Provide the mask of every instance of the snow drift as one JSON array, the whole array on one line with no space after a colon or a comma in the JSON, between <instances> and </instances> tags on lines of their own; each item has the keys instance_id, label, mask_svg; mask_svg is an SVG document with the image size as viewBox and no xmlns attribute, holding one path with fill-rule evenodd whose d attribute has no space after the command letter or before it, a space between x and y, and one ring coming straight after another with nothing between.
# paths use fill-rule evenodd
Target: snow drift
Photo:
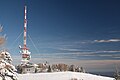
<instances>
[{"instance_id":1,"label":"snow drift","mask_svg":"<svg viewBox=\"0 0 120 80\"><path fill-rule=\"evenodd\" d=\"M107 77L96 75L91 74L87 73L83 73L73 72L55 72L53 73L42 73L28 74L18 74L18 76L19 80L89 80L87 79L92 80L114 80L114 78Z\"/></svg>"}]
</instances>

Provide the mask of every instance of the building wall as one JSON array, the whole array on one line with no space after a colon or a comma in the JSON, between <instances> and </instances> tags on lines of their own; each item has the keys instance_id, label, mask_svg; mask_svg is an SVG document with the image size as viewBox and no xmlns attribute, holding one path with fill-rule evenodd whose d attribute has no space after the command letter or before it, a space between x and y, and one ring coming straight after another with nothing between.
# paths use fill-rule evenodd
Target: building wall
<instances>
[{"instance_id":1,"label":"building wall","mask_svg":"<svg viewBox=\"0 0 120 80\"><path fill-rule=\"evenodd\" d=\"M23 68L22 74L23 72L23 74L26 73L35 73L35 67L30 67L32 68Z\"/></svg>"}]
</instances>

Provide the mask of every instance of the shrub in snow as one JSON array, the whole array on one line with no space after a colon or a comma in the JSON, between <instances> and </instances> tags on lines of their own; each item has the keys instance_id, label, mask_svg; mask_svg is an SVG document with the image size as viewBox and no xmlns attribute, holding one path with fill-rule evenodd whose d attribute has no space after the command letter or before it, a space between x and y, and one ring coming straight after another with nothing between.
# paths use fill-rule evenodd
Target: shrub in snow
<instances>
[{"instance_id":1,"label":"shrub in snow","mask_svg":"<svg viewBox=\"0 0 120 80\"><path fill-rule=\"evenodd\" d=\"M73 79L69 79L72 80L79 80L76 78L71 78Z\"/></svg>"},{"instance_id":2,"label":"shrub in snow","mask_svg":"<svg viewBox=\"0 0 120 80\"><path fill-rule=\"evenodd\" d=\"M47 72L52 72L50 65L49 66Z\"/></svg>"}]
</instances>

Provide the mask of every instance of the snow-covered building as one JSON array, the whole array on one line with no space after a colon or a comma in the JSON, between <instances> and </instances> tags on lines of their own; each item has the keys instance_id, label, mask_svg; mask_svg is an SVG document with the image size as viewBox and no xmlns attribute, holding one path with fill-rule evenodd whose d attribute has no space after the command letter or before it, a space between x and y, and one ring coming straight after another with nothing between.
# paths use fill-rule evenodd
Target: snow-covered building
<instances>
[{"instance_id":1,"label":"snow-covered building","mask_svg":"<svg viewBox=\"0 0 120 80\"><path fill-rule=\"evenodd\" d=\"M28 73L36 73L36 66L34 64L30 63L29 64L23 65L22 68L22 72L23 74Z\"/></svg>"}]
</instances>

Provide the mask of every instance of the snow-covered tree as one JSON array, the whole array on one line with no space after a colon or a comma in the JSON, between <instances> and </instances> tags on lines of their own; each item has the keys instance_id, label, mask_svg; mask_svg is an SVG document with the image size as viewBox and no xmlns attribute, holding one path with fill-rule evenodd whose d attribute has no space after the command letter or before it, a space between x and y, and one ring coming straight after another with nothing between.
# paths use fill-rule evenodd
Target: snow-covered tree
<instances>
[{"instance_id":1,"label":"snow-covered tree","mask_svg":"<svg viewBox=\"0 0 120 80\"><path fill-rule=\"evenodd\" d=\"M9 80L11 79L12 80L17 80L17 77L15 72L16 70L14 66L12 64L12 59L10 55L10 53L5 50L4 50L0 52L0 75L3 79L4 80L8 80L6 77L10 77L10 79Z\"/></svg>"}]
</instances>

